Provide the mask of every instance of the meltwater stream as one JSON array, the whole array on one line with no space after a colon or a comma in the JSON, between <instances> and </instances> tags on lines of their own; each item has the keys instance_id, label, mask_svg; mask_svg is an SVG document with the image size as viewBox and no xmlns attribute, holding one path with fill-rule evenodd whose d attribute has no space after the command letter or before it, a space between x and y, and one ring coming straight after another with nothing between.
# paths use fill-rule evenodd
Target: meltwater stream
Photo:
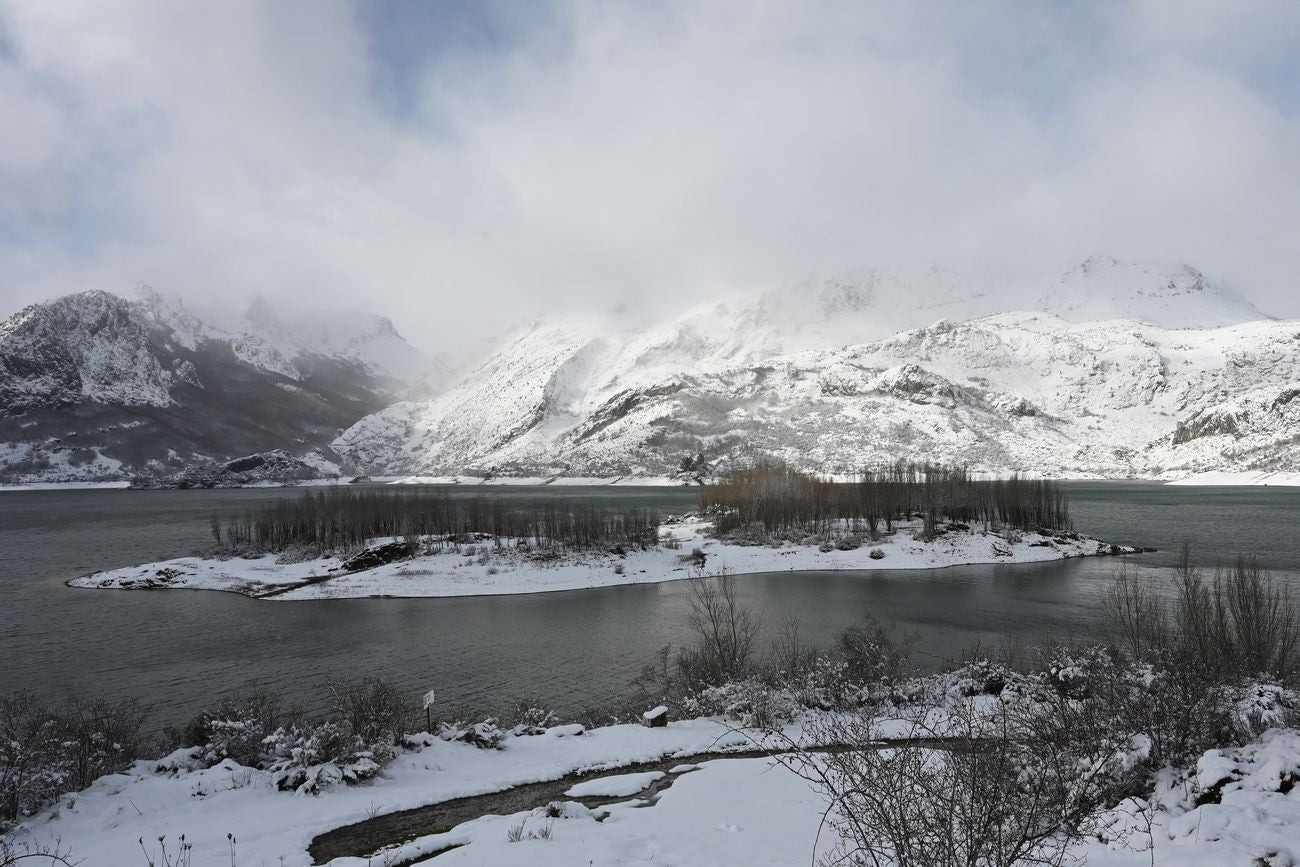
<instances>
[{"instance_id":1,"label":"meltwater stream","mask_svg":"<svg viewBox=\"0 0 1300 867\"><path fill-rule=\"evenodd\" d=\"M438 599L372 599L271 602L211 591L122 592L69 589L62 582L86 572L187 554L209 543L209 515L236 513L257 502L298 492L259 489L212 491L0 491L0 693L27 687L56 699L71 695L138 698L151 707L154 725L174 724L254 681L311 710L322 705L322 686L329 680L376 675L415 692L435 688L443 708L489 714L528 697L563 713L615 702L629 695L629 681L660 645L686 641L687 588L682 582L515 596ZM891 572L772 573L745 577L741 585L746 602L762 609L773 638L788 617L798 616L805 640L820 644L863 614L921 636L912 659L922 667L938 665L977 643L989 646L1016 639L1099 637L1098 599L1119 561L1112 557L1041 564ZM1300 574L1300 488L1183 488L1141 483L1067 482L1076 528L1109 541L1158 547L1162 551L1130 559L1141 568L1164 569L1185 540L1209 563L1255 552L1266 566L1294 581ZM449 488L453 496L505 497L515 501L561 498L655 507L664 513L691 510L697 494L686 488L491 488Z\"/></svg>"}]
</instances>

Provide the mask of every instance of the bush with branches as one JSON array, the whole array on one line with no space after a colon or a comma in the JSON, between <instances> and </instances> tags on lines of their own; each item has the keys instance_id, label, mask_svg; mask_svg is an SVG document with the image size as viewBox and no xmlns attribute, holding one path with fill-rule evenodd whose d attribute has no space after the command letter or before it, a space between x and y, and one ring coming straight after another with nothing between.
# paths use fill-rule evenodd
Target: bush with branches
<instances>
[{"instance_id":1,"label":"bush with branches","mask_svg":"<svg viewBox=\"0 0 1300 867\"><path fill-rule=\"evenodd\" d=\"M0 828L22 815L27 815L67 793L83 789L102 775L123 770L139 757L146 743L142 733L144 714L135 701L73 700L62 706L50 706L29 690L0 696Z\"/></svg>"}]
</instances>

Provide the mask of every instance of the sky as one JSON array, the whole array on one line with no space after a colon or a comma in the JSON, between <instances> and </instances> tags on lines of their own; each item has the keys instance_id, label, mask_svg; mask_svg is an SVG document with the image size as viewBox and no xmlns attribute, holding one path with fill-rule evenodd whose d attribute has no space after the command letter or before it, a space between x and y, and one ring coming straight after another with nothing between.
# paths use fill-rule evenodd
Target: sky
<instances>
[{"instance_id":1,"label":"sky","mask_svg":"<svg viewBox=\"0 0 1300 867\"><path fill-rule=\"evenodd\" d=\"M484 0L290 0L212 3L195 0L0 0L0 316L41 299L89 288L125 292L140 284L197 301L240 305L259 295L279 304L361 308L388 315L413 343L436 350L502 331L535 316L624 308L662 315L701 299L783 285L861 265L993 269L1035 280L1093 255L1195 264L1276 316L1300 317L1300 5L1289 0L1101 2L595 2Z\"/></svg>"}]
</instances>

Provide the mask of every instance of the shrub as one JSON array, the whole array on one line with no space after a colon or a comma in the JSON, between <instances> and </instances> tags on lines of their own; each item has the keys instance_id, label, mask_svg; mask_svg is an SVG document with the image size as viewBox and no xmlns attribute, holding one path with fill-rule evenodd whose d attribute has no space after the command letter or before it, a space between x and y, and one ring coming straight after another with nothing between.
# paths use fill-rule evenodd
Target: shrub
<instances>
[{"instance_id":1,"label":"shrub","mask_svg":"<svg viewBox=\"0 0 1300 867\"><path fill-rule=\"evenodd\" d=\"M393 759L410 719L410 705L395 687L373 678L350 683L330 683L331 711L326 719L308 720L298 711L283 711L275 697L268 692L255 689L245 696L224 700L216 708L198 715L179 734L180 741L194 747L195 759L207 767L228 759L244 765L270 771L278 788L313 794L336 782L352 783L372 776Z\"/></svg>"},{"instance_id":2,"label":"shrub","mask_svg":"<svg viewBox=\"0 0 1300 867\"><path fill-rule=\"evenodd\" d=\"M145 716L134 701L76 700L63 707L50 707L26 690L0 697L0 824L32 812L66 793L86 788L98 777L124 769L139 757L145 744L140 732Z\"/></svg>"},{"instance_id":3,"label":"shrub","mask_svg":"<svg viewBox=\"0 0 1300 867\"><path fill-rule=\"evenodd\" d=\"M861 547L862 543L861 539L857 536L852 534L843 535L837 536L834 542L834 549L844 551L855 550Z\"/></svg>"},{"instance_id":4,"label":"shrub","mask_svg":"<svg viewBox=\"0 0 1300 867\"><path fill-rule=\"evenodd\" d=\"M394 744L411 726L411 704L395 686L374 678L348 683L336 683L329 685L333 698L333 712L335 719L345 726L345 731L351 736L367 743L375 743L386 740Z\"/></svg>"},{"instance_id":5,"label":"shrub","mask_svg":"<svg viewBox=\"0 0 1300 867\"><path fill-rule=\"evenodd\" d=\"M735 719L744 727L773 730L797 717L802 708L789 691L772 687L757 678L753 677L706 688L683 704L686 710L693 715L722 715Z\"/></svg>"},{"instance_id":6,"label":"shrub","mask_svg":"<svg viewBox=\"0 0 1300 867\"><path fill-rule=\"evenodd\" d=\"M1133 781L1140 753L1126 733L1080 725L1081 719L1054 712L1071 706L1066 702L1045 711L1035 706L998 703L989 709L967 700L950 706L938 717L921 710L902 715L909 739L939 740L949 745L944 749L903 746L885 749L879 745L871 713L826 715L810 723L814 742L845 744L851 749L822 753L798 752L778 759L818 787L830 801L831 822L842 842L833 862L912 867L979 864L1000 867L1029 863L1060 864L1071 846L1093 831L1093 818L1099 805L1115 802Z\"/></svg>"},{"instance_id":7,"label":"shrub","mask_svg":"<svg viewBox=\"0 0 1300 867\"><path fill-rule=\"evenodd\" d=\"M316 724L304 723L290 730L280 729L268 737L265 742L269 757L267 767L277 788L305 794L316 794L336 782L353 783L375 776L393 754L392 740L385 739L376 744L369 744L361 737L349 734L339 722L327 720Z\"/></svg>"},{"instance_id":8,"label":"shrub","mask_svg":"<svg viewBox=\"0 0 1300 867\"><path fill-rule=\"evenodd\" d=\"M437 736L445 741L462 742L483 749L503 749L503 743L508 732L500 728L496 718L488 718L480 722L469 724L462 721L442 722L438 724Z\"/></svg>"},{"instance_id":9,"label":"shrub","mask_svg":"<svg viewBox=\"0 0 1300 867\"><path fill-rule=\"evenodd\" d=\"M559 719L555 714L539 706L539 702L517 702L512 718L513 724L510 728L510 734L517 736L534 736L544 734L548 728L559 724Z\"/></svg>"},{"instance_id":10,"label":"shrub","mask_svg":"<svg viewBox=\"0 0 1300 867\"><path fill-rule=\"evenodd\" d=\"M300 715L297 711L286 712L280 705L278 698L268 691L254 687L245 695L224 699L213 709L203 711L192 719L176 736L181 746L197 747L196 757L206 765L211 766L228 759L247 766L260 766L267 757L263 743L268 736L280 728L292 725Z\"/></svg>"},{"instance_id":11,"label":"shrub","mask_svg":"<svg viewBox=\"0 0 1300 867\"><path fill-rule=\"evenodd\" d=\"M916 636L912 635L896 636L889 630L867 616L861 623L848 627L836 637L836 650L844 664L844 676L855 684L873 684L886 683L897 679L902 673Z\"/></svg>"}]
</instances>

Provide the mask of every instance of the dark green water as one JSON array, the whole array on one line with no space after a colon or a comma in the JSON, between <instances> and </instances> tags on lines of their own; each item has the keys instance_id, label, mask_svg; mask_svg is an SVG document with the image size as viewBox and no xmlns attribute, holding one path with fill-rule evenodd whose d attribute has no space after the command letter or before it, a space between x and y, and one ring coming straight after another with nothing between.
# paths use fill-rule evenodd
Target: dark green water
<instances>
[{"instance_id":1,"label":"dark green water","mask_svg":"<svg viewBox=\"0 0 1300 867\"><path fill-rule=\"evenodd\" d=\"M320 706L321 686L331 678L382 676L414 691L437 689L440 704L487 713L529 696L565 712L625 697L629 680L658 646L686 640L687 589L681 582L519 596L446 599L370 599L275 603L223 593L167 591L142 593L72 590L63 581L91 571L187 554L207 544L211 512L229 513L287 492L263 489L219 491L49 491L0 493L0 693L27 686L55 698L70 694L138 697L153 706L156 724L174 723L254 679L309 707ZM1098 599L1118 561L1110 557L1036 565L959 567L933 571L749 575L742 584L746 600L763 610L772 637L787 617L799 616L806 640L820 643L864 613L921 635L914 661L934 666L975 644L1057 637L1099 637ZM1211 564L1247 551L1287 577L1300 575L1300 488L1187 488L1107 482L1068 484L1077 528L1110 541L1159 547L1163 552L1133 559L1144 568L1162 570L1185 540ZM502 496L524 501L547 497L627 503L678 513L694 506L695 492L678 488L461 488L455 496Z\"/></svg>"}]
</instances>

